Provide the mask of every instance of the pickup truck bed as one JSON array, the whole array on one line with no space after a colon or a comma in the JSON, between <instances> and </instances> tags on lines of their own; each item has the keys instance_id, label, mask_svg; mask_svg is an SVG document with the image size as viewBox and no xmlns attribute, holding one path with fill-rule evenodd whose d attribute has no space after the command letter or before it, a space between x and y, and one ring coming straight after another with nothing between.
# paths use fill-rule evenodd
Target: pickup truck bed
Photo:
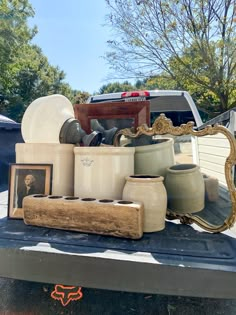
<instances>
[{"instance_id":1,"label":"pickup truck bed","mask_svg":"<svg viewBox=\"0 0 236 315\"><path fill-rule=\"evenodd\" d=\"M94 288L134 292L189 296L223 298L236 298L236 238L222 233L213 234L194 229L193 227L172 222L166 222L165 230L155 233L145 233L141 240L132 240L74 232L70 232L30 226L25 225L23 220L7 219L7 191L0 193L0 277L11 278L38 282L59 283Z\"/></svg>"}]
</instances>

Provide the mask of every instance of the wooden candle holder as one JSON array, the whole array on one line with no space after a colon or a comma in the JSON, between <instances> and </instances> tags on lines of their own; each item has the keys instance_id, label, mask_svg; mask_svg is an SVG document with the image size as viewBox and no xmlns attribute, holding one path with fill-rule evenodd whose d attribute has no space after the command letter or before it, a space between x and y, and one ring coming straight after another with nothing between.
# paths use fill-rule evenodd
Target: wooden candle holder
<instances>
[{"instance_id":1,"label":"wooden candle holder","mask_svg":"<svg viewBox=\"0 0 236 315\"><path fill-rule=\"evenodd\" d=\"M144 211L142 203L129 201L104 199L99 200L94 198L85 198L61 196L31 195L23 199L24 220L25 224L66 230L70 230L88 233L93 233L135 239L141 238L143 234L143 213Z\"/></svg>"}]
</instances>

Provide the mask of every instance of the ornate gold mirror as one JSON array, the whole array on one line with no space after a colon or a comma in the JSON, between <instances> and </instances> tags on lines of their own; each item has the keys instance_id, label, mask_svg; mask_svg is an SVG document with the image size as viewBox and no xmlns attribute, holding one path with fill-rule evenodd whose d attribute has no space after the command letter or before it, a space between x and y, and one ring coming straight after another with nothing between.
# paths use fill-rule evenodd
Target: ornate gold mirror
<instances>
[{"instance_id":1,"label":"ornate gold mirror","mask_svg":"<svg viewBox=\"0 0 236 315\"><path fill-rule=\"evenodd\" d=\"M235 167L236 161L236 143L234 137L226 127L219 125L209 126L200 130L193 130L194 123L190 122L177 127L173 126L172 121L162 114L155 121L150 129L146 124L138 127L136 132L129 128L123 129L118 132L114 140L114 146L128 145L135 146L135 174L147 174L146 169L150 170L148 175L162 175L166 186L168 199L167 219L171 220L175 219L179 219L181 223L190 224L195 223L204 229L211 232L220 232L232 227L235 221L236 211ZM201 199L200 203L194 199L192 201L188 189L178 191L178 187L193 187L193 194L194 198L199 194ZM153 143L164 145L158 153L151 149ZM144 167L139 165L141 154L145 160ZM193 168L197 168L198 173L191 172ZM166 151L167 144L172 146ZM179 180L170 182L172 178ZM146 146L146 150L145 155L143 150ZM163 155L165 150L167 155ZM188 174L192 173L192 178ZM145 142L149 141L149 145ZM160 165L164 162L163 166Z\"/></svg>"}]
</instances>

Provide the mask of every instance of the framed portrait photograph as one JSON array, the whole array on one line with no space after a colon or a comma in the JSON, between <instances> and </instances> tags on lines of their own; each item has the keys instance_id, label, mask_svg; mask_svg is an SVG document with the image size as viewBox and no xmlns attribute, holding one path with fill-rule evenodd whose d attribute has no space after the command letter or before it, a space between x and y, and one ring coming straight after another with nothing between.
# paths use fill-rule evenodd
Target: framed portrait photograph
<instances>
[{"instance_id":1,"label":"framed portrait photograph","mask_svg":"<svg viewBox=\"0 0 236 315\"><path fill-rule=\"evenodd\" d=\"M36 194L44 194L46 195L51 194L52 176L52 164L16 164L10 164L9 176L8 205L8 217L10 218L23 219L23 198L26 196Z\"/></svg>"}]
</instances>

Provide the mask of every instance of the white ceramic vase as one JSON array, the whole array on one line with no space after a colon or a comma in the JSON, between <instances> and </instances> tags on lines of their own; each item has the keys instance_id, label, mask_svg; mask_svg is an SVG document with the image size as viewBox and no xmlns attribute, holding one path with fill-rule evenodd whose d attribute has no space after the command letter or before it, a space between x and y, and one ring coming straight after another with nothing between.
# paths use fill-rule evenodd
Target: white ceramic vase
<instances>
[{"instance_id":1,"label":"white ceramic vase","mask_svg":"<svg viewBox=\"0 0 236 315\"><path fill-rule=\"evenodd\" d=\"M165 186L167 191L168 199L168 208L172 211L185 214L186 213L194 213L200 211L204 208L205 204L205 186L203 176L198 165L192 164L177 164L167 169L167 172L165 180Z\"/></svg>"},{"instance_id":2,"label":"white ceramic vase","mask_svg":"<svg viewBox=\"0 0 236 315\"><path fill-rule=\"evenodd\" d=\"M135 149L132 147L129 148L125 147L120 147L101 146L97 147L75 147L74 150L75 159L74 176L74 195L82 198L91 197L99 199L101 198L122 199L122 193L125 182L125 177L134 173L134 155Z\"/></svg>"},{"instance_id":3,"label":"white ceramic vase","mask_svg":"<svg viewBox=\"0 0 236 315\"><path fill-rule=\"evenodd\" d=\"M150 145L138 146L135 147L135 174L144 174L157 175L166 176L166 169L174 164L175 164L174 151L173 143L173 139L169 138L162 138L153 140L154 143Z\"/></svg>"},{"instance_id":4,"label":"white ceramic vase","mask_svg":"<svg viewBox=\"0 0 236 315\"><path fill-rule=\"evenodd\" d=\"M166 190L163 183L164 178L162 176L140 175L134 175L126 177L126 183L124 187L123 192L122 199L129 201L136 201L143 202L144 206L144 232L155 232L163 230L165 227L165 219L167 207L167 195Z\"/></svg>"}]
</instances>

